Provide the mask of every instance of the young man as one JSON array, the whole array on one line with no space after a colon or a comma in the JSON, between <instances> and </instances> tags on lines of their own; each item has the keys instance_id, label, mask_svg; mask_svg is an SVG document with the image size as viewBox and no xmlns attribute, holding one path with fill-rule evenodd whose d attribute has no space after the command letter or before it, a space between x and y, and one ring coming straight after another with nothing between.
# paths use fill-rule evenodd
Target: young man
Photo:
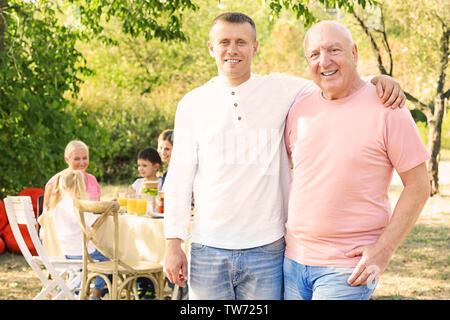
<instances>
[{"instance_id":1,"label":"young man","mask_svg":"<svg viewBox=\"0 0 450 320\"><path fill-rule=\"evenodd\" d=\"M165 187L165 235L167 242L165 265L169 280L182 287L187 279L187 259L179 244L188 238L191 198L193 191L196 207L192 236L189 293L189 299L280 299L282 295L282 271L288 187L291 176L283 139L284 126L287 113L297 94L307 92L316 88L312 81L276 73L264 76L251 73L251 62L257 52L258 44L254 22L246 15L239 13L226 13L217 17L211 25L208 46L211 54L215 59L219 74L204 85L191 91L180 102L175 116L174 144ZM396 100L396 107L404 102L404 95L390 78L382 78L389 81L387 92L395 90L388 104Z\"/></svg>"},{"instance_id":2,"label":"young man","mask_svg":"<svg viewBox=\"0 0 450 320\"><path fill-rule=\"evenodd\" d=\"M377 96L375 87L361 79L357 71L358 52L349 32L343 25L333 21L324 21L312 26L305 37L304 50L311 76L320 89L299 97L291 109L287 118L285 136L286 146L293 163L293 179L289 202L284 270L285 288L285 299L369 299L376 286L377 280L388 264L392 254L415 223L429 195L429 184L425 161L429 159L429 155L421 140L416 126L407 108L385 109ZM388 193L394 167L402 180L404 188L392 215Z\"/></svg>"}]
</instances>

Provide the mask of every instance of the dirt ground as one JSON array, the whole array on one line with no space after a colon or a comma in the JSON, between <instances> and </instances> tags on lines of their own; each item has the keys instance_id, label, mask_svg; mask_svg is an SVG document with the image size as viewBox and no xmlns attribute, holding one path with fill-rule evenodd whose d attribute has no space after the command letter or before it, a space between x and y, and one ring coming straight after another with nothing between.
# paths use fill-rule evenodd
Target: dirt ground
<instances>
[{"instance_id":1,"label":"dirt ground","mask_svg":"<svg viewBox=\"0 0 450 320\"><path fill-rule=\"evenodd\" d=\"M450 274L448 266L450 262L450 231L450 161L440 161L440 177L441 195L429 199L414 228L396 252L371 299L384 299L388 300L403 299L429 299L446 300L450 299ZM0 300L32 299L40 290L41 285L39 280L21 255L15 254L5 251L0 257ZM395 174L390 190L390 195L393 208L402 189L400 178Z\"/></svg>"}]
</instances>

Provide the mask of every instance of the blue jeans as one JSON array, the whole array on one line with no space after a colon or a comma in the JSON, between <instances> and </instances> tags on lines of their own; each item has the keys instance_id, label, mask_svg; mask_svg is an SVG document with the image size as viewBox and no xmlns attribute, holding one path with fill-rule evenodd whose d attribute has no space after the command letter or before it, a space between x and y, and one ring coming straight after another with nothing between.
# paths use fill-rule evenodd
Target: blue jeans
<instances>
[{"instance_id":1,"label":"blue jeans","mask_svg":"<svg viewBox=\"0 0 450 320\"><path fill-rule=\"evenodd\" d=\"M285 257L284 264L284 300L368 300L375 289L376 284L365 285L361 285L353 287L346 282L352 273L354 268L314 266L309 266L298 263L290 259Z\"/></svg>"},{"instance_id":2,"label":"blue jeans","mask_svg":"<svg viewBox=\"0 0 450 320\"><path fill-rule=\"evenodd\" d=\"M98 261L108 261L109 259L96 249L94 249L96 250L89 255L95 260ZM102 277L97 276L94 282L94 288L98 290L100 290L104 288L106 283ZM78 260L82 259L82 256L70 255L65 255L65 258L69 260ZM111 275L108 275L108 278L112 279Z\"/></svg>"},{"instance_id":3,"label":"blue jeans","mask_svg":"<svg viewBox=\"0 0 450 320\"><path fill-rule=\"evenodd\" d=\"M189 287L189 299L236 300L281 300L283 291L283 260L285 243L284 237L270 244L254 248L233 250L216 248L196 243L191 243L191 255Z\"/></svg>"}]
</instances>

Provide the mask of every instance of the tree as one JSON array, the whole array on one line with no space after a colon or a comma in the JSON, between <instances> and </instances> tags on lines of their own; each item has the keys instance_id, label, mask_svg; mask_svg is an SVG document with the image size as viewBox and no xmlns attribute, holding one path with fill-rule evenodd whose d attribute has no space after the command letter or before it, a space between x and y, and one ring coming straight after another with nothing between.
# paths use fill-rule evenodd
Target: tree
<instances>
[{"instance_id":1,"label":"tree","mask_svg":"<svg viewBox=\"0 0 450 320\"><path fill-rule=\"evenodd\" d=\"M68 140L79 127L80 122L87 123L86 127L81 128L80 134L83 138L89 123L87 115L71 109L64 96L64 92L78 92L79 75L88 72L83 66L83 57L74 49L75 39L70 29L57 23L55 12L51 7L44 4L39 8L32 2L0 0L0 142L2 153L0 160L0 196L14 193L25 187L43 186L45 177L49 178L49 172L55 172L57 164L63 157L63 149Z\"/></svg>"},{"instance_id":2,"label":"tree","mask_svg":"<svg viewBox=\"0 0 450 320\"><path fill-rule=\"evenodd\" d=\"M98 0L94 1L80 0L55 1L47 0L0 0L0 142L2 153L0 160L0 197L15 193L25 187L42 186L50 176L65 166L63 159L63 150L68 141L76 138L88 141L95 141L95 146L91 150L91 157L96 158L106 152L109 138L104 129L96 122L95 115L79 109L69 102L70 95L77 96L83 76L90 74L84 58L76 48L76 42L97 38L107 42L113 42L103 34L102 22L115 17L120 21L124 32L134 37L141 35L147 39L158 38L164 41L172 39L185 40L185 36L181 30L183 11L198 8L189 0L168 0L164 1L150 0L131 1L119 0ZM78 14L78 24L64 24L64 16L70 4Z\"/></svg>"},{"instance_id":3,"label":"tree","mask_svg":"<svg viewBox=\"0 0 450 320\"><path fill-rule=\"evenodd\" d=\"M438 173L441 144L442 126L445 107L450 95L449 82L447 78L449 57L450 17L450 3L447 2L447 8L442 8L442 1L408 1L406 6L404 0L397 1L380 1L377 6L365 11L361 10L352 11L352 15L370 40L372 50L377 60L378 69L381 73L400 78L405 78L405 93L409 101L426 116L429 131L428 140L428 146L431 156L428 166L431 188L431 195L439 194L439 182ZM391 39L394 39L397 49L401 46L401 55L394 51ZM394 68L396 62L403 63L400 68ZM411 76L416 74L416 78Z\"/></svg>"}]
</instances>

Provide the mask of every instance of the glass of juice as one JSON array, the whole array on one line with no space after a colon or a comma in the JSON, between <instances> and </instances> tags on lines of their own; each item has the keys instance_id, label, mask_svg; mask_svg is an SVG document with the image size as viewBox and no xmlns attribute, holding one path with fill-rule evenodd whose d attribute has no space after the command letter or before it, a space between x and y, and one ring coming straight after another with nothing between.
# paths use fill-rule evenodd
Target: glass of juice
<instances>
[{"instance_id":1,"label":"glass of juice","mask_svg":"<svg viewBox=\"0 0 450 320\"><path fill-rule=\"evenodd\" d=\"M147 201L145 197L141 196L136 196L136 213L139 215L144 215L146 214L147 206Z\"/></svg>"},{"instance_id":2,"label":"glass of juice","mask_svg":"<svg viewBox=\"0 0 450 320\"><path fill-rule=\"evenodd\" d=\"M136 212L136 195L129 195L127 199L127 212L131 214L137 213Z\"/></svg>"},{"instance_id":3,"label":"glass of juice","mask_svg":"<svg viewBox=\"0 0 450 320\"><path fill-rule=\"evenodd\" d=\"M120 206L123 207L127 207L127 199L128 201L126 193L119 193L118 198L117 200Z\"/></svg>"}]
</instances>

